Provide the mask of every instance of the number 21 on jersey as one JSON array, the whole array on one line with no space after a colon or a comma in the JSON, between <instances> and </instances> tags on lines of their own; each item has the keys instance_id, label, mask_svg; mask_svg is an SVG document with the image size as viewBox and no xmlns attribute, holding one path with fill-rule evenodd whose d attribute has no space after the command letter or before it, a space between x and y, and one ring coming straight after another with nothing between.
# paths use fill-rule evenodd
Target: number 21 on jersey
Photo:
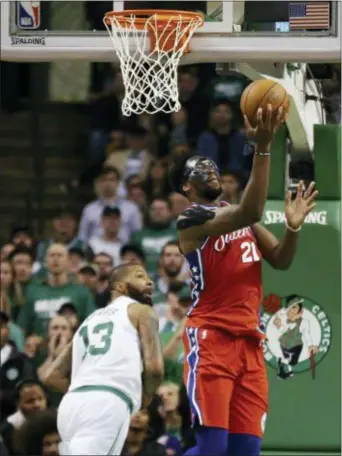
<instances>
[{"instance_id":1,"label":"number 21 on jersey","mask_svg":"<svg viewBox=\"0 0 342 456\"><path fill-rule=\"evenodd\" d=\"M257 248L255 243L250 241L246 241L241 244L242 256L242 262L245 263L251 263L260 261L260 257L258 253Z\"/></svg>"},{"instance_id":2,"label":"number 21 on jersey","mask_svg":"<svg viewBox=\"0 0 342 456\"><path fill-rule=\"evenodd\" d=\"M95 326L89 334L88 328L87 324L80 329L79 334L83 339L85 347L85 352L83 358L84 359L87 354L94 356L99 355L103 355L107 353L111 347L112 337L114 326L113 322L107 322L105 323L101 323Z\"/></svg>"}]
</instances>

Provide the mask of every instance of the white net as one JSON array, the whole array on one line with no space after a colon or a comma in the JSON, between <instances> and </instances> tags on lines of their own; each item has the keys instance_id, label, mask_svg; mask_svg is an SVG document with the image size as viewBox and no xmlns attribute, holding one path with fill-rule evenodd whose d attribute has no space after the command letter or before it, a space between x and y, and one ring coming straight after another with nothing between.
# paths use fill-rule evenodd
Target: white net
<instances>
[{"instance_id":1,"label":"white net","mask_svg":"<svg viewBox=\"0 0 342 456\"><path fill-rule=\"evenodd\" d=\"M177 68L181 57L188 48L188 44L197 28L202 25L203 20L200 15L192 17L179 15L167 17L157 13L147 18L142 30L137 30L135 22L136 18L134 14L119 17L113 16L105 18L104 22L112 40L120 63L125 91L125 95L122 105L122 111L125 116L144 113L154 114L161 111L167 113L178 111L181 107L179 100L177 74ZM150 34L153 38L150 46Z\"/></svg>"}]
</instances>

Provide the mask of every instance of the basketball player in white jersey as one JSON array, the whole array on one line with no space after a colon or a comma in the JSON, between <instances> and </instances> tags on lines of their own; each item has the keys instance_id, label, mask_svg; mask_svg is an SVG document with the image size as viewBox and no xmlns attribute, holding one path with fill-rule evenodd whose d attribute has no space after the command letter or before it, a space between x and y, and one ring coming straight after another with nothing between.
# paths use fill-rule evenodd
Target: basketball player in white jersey
<instances>
[{"instance_id":1,"label":"basketball player in white jersey","mask_svg":"<svg viewBox=\"0 0 342 456\"><path fill-rule=\"evenodd\" d=\"M71 346L57 358L54 368L65 374L71 363L71 381L70 386L59 407L58 414L58 428L61 438L60 455L120 455L127 435L131 414L148 405L153 395L163 379L163 361L158 329L158 318L151 306L152 283L143 266L128 264L115 268L112 274L112 302L106 307L96 311L86 319L75 334Z\"/></svg>"}]
</instances>

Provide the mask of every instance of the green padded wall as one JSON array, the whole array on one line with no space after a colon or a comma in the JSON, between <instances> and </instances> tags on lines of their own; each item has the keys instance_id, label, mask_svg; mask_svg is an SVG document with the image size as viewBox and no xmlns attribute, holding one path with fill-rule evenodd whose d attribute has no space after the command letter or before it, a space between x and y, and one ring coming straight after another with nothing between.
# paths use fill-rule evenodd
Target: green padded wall
<instances>
[{"instance_id":1,"label":"green padded wall","mask_svg":"<svg viewBox=\"0 0 342 456\"><path fill-rule=\"evenodd\" d=\"M341 305L340 287L341 283L340 232L340 202L329 202L319 201L313 213L306 222L301 231L297 256L291 268L287 271L275 271L265 263L263 272L264 296L274 294L282 298L280 312L284 312L284 297L295 294L303 298L304 311L303 317L309 330L312 344L319 347L320 352L315 355L315 380L305 344L298 362L293 368L294 376L283 380L277 378L277 356L281 355L281 345L274 321L276 314L265 312L262 319L266 326L269 339L265 352L268 366L270 393L270 406L263 448L266 454L283 454L287 451L296 456L302 451L313 456L321 452L340 452L340 437L341 421L340 410L341 398L340 394L341 376L341 317L340 313ZM264 225L280 239L284 231L284 201L268 201L263 220ZM281 302L274 297L266 302Z\"/></svg>"},{"instance_id":2,"label":"green padded wall","mask_svg":"<svg viewBox=\"0 0 342 456\"><path fill-rule=\"evenodd\" d=\"M320 199L332 200L341 198L341 125L315 125L314 132L314 144L315 166L315 178L318 189L320 193Z\"/></svg>"},{"instance_id":3,"label":"green padded wall","mask_svg":"<svg viewBox=\"0 0 342 456\"><path fill-rule=\"evenodd\" d=\"M278 200L284 198L285 180L285 173L284 173L286 158L286 147L287 129L284 125L278 132L272 144L271 154L271 165L270 180L268 198L274 200Z\"/></svg>"}]
</instances>

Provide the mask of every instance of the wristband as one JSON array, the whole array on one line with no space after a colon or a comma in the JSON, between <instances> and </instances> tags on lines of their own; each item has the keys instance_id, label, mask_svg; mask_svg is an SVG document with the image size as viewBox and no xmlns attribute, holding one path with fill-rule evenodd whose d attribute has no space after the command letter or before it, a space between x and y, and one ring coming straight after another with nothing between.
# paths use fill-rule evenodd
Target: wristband
<instances>
[{"instance_id":1,"label":"wristband","mask_svg":"<svg viewBox=\"0 0 342 456\"><path fill-rule=\"evenodd\" d=\"M302 229L302 225L300 226L296 229L293 228L288 225L287 221L285 221L285 223L287 230L288 230L294 233L298 232Z\"/></svg>"},{"instance_id":2,"label":"wristband","mask_svg":"<svg viewBox=\"0 0 342 456\"><path fill-rule=\"evenodd\" d=\"M256 144L252 143L251 145L250 143L252 151L254 155L261 156L270 156L271 154L270 152L262 153L261 153L257 151L257 147Z\"/></svg>"},{"instance_id":3,"label":"wristband","mask_svg":"<svg viewBox=\"0 0 342 456\"><path fill-rule=\"evenodd\" d=\"M269 152L265 153L255 152L254 151L254 155L259 156L269 156L272 154Z\"/></svg>"}]
</instances>

